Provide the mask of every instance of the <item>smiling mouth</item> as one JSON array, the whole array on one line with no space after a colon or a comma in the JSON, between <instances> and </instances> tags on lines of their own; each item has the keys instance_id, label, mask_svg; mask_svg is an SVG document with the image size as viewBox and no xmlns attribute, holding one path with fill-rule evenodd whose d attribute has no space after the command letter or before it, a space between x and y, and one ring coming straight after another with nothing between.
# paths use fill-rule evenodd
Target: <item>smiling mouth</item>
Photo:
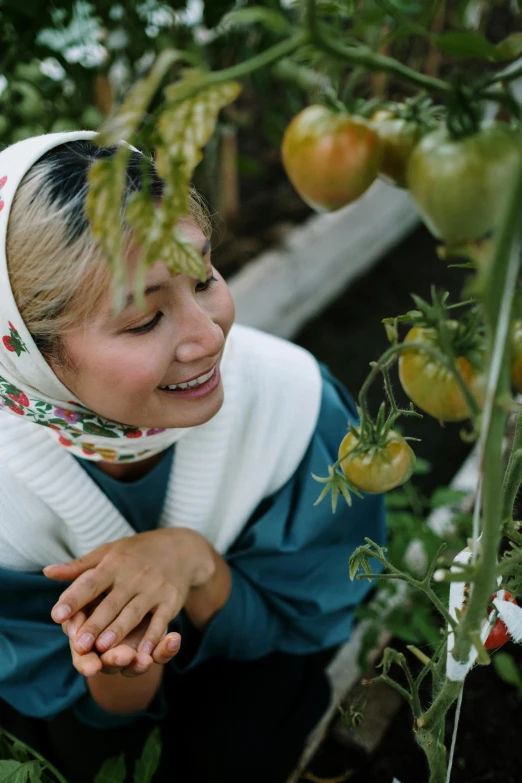
<instances>
[{"instance_id":1,"label":"smiling mouth","mask_svg":"<svg viewBox=\"0 0 522 783\"><path fill-rule=\"evenodd\" d=\"M215 372L217 367L217 363L211 370L195 378L183 383L164 386L159 386L159 390L168 390L172 391L177 390L184 390L198 387L208 382Z\"/></svg>"}]
</instances>

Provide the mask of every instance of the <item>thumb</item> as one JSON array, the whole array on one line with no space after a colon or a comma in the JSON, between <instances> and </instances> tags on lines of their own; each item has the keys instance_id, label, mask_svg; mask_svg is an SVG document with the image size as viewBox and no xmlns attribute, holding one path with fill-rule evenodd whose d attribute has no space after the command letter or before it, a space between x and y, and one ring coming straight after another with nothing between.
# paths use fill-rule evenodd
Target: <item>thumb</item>
<instances>
[{"instance_id":1,"label":"thumb","mask_svg":"<svg viewBox=\"0 0 522 783\"><path fill-rule=\"evenodd\" d=\"M47 577L59 581L71 581L87 570L96 567L101 561L106 554L107 545L103 545L91 552L84 555L61 564L52 564L43 568L43 574Z\"/></svg>"}]
</instances>

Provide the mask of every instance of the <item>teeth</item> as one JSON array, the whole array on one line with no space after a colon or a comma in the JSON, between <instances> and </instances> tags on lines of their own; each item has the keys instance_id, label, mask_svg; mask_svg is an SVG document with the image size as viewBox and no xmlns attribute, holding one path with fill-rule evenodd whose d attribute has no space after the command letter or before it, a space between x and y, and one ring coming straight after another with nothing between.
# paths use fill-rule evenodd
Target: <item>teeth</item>
<instances>
[{"instance_id":1,"label":"teeth","mask_svg":"<svg viewBox=\"0 0 522 783\"><path fill-rule=\"evenodd\" d=\"M187 388L192 388L201 385L207 381L213 375L215 370L215 365L211 371L189 382L166 386L158 387L161 389L165 389L174 390L179 389L183 390Z\"/></svg>"}]
</instances>

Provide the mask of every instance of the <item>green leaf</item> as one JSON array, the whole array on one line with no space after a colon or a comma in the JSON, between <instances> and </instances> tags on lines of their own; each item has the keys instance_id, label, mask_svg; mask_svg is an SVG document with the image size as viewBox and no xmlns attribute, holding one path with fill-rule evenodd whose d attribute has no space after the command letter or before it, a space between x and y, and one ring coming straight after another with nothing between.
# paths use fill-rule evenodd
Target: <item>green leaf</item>
<instances>
[{"instance_id":1,"label":"green leaf","mask_svg":"<svg viewBox=\"0 0 522 783\"><path fill-rule=\"evenodd\" d=\"M395 492L388 493L385 497L385 501L387 508L409 508L409 501L408 497L405 492L399 491L393 491Z\"/></svg>"},{"instance_id":2,"label":"green leaf","mask_svg":"<svg viewBox=\"0 0 522 783\"><path fill-rule=\"evenodd\" d=\"M206 276L203 260L193 245L185 238L177 225L180 218L188 213L188 195L193 172L202 157L202 151L212 134L220 110L236 98L240 90L239 83L230 81L211 86L205 81L206 75L198 71L189 71L185 78L165 88L165 97L168 104L158 120L160 142L156 150L156 167L165 184L161 206L155 208L146 197L134 197L129 219L136 232L138 242L142 248L144 265L151 266L160 256L171 271L184 273L203 281Z\"/></svg>"},{"instance_id":3,"label":"green leaf","mask_svg":"<svg viewBox=\"0 0 522 783\"><path fill-rule=\"evenodd\" d=\"M141 757L136 762L134 776L134 783L150 783L159 765L162 750L160 729L157 726L150 734L145 743Z\"/></svg>"},{"instance_id":4,"label":"green leaf","mask_svg":"<svg viewBox=\"0 0 522 783\"><path fill-rule=\"evenodd\" d=\"M493 665L496 672L501 679L508 684L516 687L520 695L522 695L522 676L512 655L501 651L492 656Z\"/></svg>"},{"instance_id":5,"label":"green leaf","mask_svg":"<svg viewBox=\"0 0 522 783\"><path fill-rule=\"evenodd\" d=\"M432 509L459 504L467 495L466 491L452 489L451 487L438 487L433 493L430 499L430 506Z\"/></svg>"},{"instance_id":6,"label":"green leaf","mask_svg":"<svg viewBox=\"0 0 522 783\"><path fill-rule=\"evenodd\" d=\"M273 9L260 6L252 6L252 7L233 10L226 14L221 20L220 25L231 26L248 26L258 23L262 25L268 29L285 32L290 28L290 24L284 15Z\"/></svg>"},{"instance_id":7,"label":"green leaf","mask_svg":"<svg viewBox=\"0 0 522 783\"><path fill-rule=\"evenodd\" d=\"M417 456L416 458L416 462L414 471L414 475L425 475L431 473L431 463L424 459Z\"/></svg>"},{"instance_id":8,"label":"green leaf","mask_svg":"<svg viewBox=\"0 0 522 783\"><path fill-rule=\"evenodd\" d=\"M11 754L12 758L22 763L23 763L29 760L34 760L34 755L31 759L27 746L22 743L17 741L11 745Z\"/></svg>"},{"instance_id":9,"label":"green leaf","mask_svg":"<svg viewBox=\"0 0 522 783\"><path fill-rule=\"evenodd\" d=\"M88 175L89 185L86 201L86 211L90 220L92 233L100 243L105 252L108 264L112 272L112 283L116 310L124 309L125 301L125 288L127 277L127 267L123 252L123 234L121 220L122 197L127 176L126 172L130 149L121 145L113 157L99 160L91 167Z\"/></svg>"},{"instance_id":10,"label":"green leaf","mask_svg":"<svg viewBox=\"0 0 522 783\"><path fill-rule=\"evenodd\" d=\"M384 674L387 674L389 670L394 663L402 667L402 661L403 657L398 651L392 648L386 647L383 653L383 657L381 661L376 668L382 668Z\"/></svg>"},{"instance_id":11,"label":"green leaf","mask_svg":"<svg viewBox=\"0 0 522 783\"><path fill-rule=\"evenodd\" d=\"M360 569L362 569L364 573L371 574L371 569L369 563L369 555L367 547L358 547L353 553L349 559L349 575L351 580L354 579Z\"/></svg>"},{"instance_id":12,"label":"green leaf","mask_svg":"<svg viewBox=\"0 0 522 783\"><path fill-rule=\"evenodd\" d=\"M40 778L41 764L37 761L30 761L22 763L14 760L0 760L0 783L38 783Z\"/></svg>"},{"instance_id":13,"label":"green leaf","mask_svg":"<svg viewBox=\"0 0 522 783\"><path fill-rule=\"evenodd\" d=\"M121 756L110 758L105 761L94 779L94 783L124 783L126 776L126 768L124 754L119 755Z\"/></svg>"},{"instance_id":14,"label":"green leaf","mask_svg":"<svg viewBox=\"0 0 522 783\"><path fill-rule=\"evenodd\" d=\"M487 39L479 33L474 31L448 31L442 33L435 38L437 46L441 52L457 59L466 58L473 58L485 60L497 60L497 50L496 46L487 41Z\"/></svg>"},{"instance_id":15,"label":"green leaf","mask_svg":"<svg viewBox=\"0 0 522 783\"><path fill-rule=\"evenodd\" d=\"M219 111L237 97L241 88L238 82L231 81L209 86L205 81L205 74L197 71L189 71L187 78L165 88L165 100L173 105L165 109L159 118L158 127L163 145L157 149L157 167L160 174L166 179L171 173L167 164L169 159L176 162L181 176L188 185L196 166L202 158L202 150L213 132Z\"/></svg>"},{"instance_id":16,"label":"green leaf","mask_svg":"<svg viewBox=\"0 0 522 783\"><path fill-rule=\"evenodd\" d=\"M514 59L522 54L522 32L515 32L508 36L497 44L495 48L497 52L496 59L500 61Z\"/></svg>"},{"instance_id":17,"label":"green leaf","mask_svg":"<svg viewBox=\"0 0 522 783\"><path fill-rule=\"evenodd\" d=\"M160 84L170 67L176 62L187 59L187 53L173 49L166 49L158 56L147 76L137 81L128 93L121 106L114 115L110 117L102 127L96 141L101 146L110 146L116 144L121 140L128 140L137 130Z\"/></svg>"}]
</instances>

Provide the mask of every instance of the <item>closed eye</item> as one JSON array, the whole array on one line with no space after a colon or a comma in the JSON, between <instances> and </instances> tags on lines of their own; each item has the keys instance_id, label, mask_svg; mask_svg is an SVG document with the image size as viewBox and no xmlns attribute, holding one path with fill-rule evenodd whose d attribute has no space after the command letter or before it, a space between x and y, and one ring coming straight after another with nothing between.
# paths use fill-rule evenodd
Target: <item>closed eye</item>
<instances>
[{"instance_id":1,"label":"closed eye","mask_svg":"<svg viewBox=\"0 0 522 783\"><path fill-rule=\"evenodd\" d=\"M136 334L141 334L146 333L151 331L158 325L161 320L163 316L163 312L158 312L151 321L138 327L132 328L125 331Z\"/></svg>"},{"instance_id":2,"label":"closed eye","mask_svg":"<svg viewBox=\"0 0 522 783\"><path fill-rule=\"evenodd\" d=\"M218 281L216 277L213 275L203 282L198 283L196 286L196 292L203 292L207 291L212 287L213 283Z\"/></svg>"}]
</instances>

